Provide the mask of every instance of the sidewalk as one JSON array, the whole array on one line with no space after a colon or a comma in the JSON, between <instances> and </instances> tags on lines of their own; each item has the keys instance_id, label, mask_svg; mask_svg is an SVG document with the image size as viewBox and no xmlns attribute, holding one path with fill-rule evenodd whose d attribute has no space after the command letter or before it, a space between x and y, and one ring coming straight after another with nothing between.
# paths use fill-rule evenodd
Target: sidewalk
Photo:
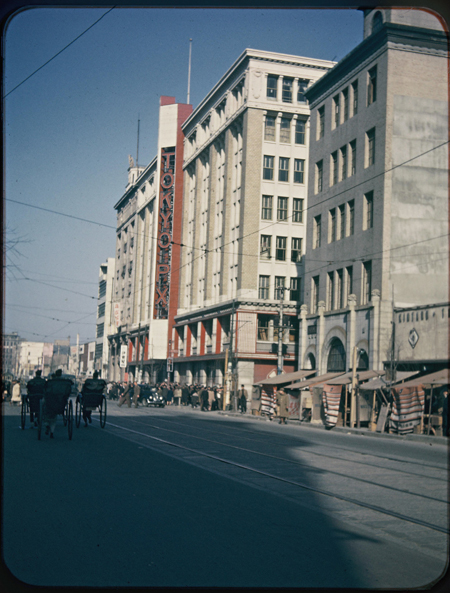
<instances>
[{"instance_id":1,"label":"sidewalk","mask_svg":"<svg viewBox=\"0 0 450 593\"><path fill-rule=\"evenodd\" d=\"M335 426L328 431L351 434L369 437L393 439L418 442L426 444L432 444L447 445L449 442L448 437L418 434L409 434L405 435L391 434L385 432L381 433L373 432L367 427L359 428L355 428ZM300 421L289 417L286 422L291 426L296 426L301 429L314 430L327 430L323 424L314 424L306 422L301 423ZM258 421L269 422L267 416L255 416L248 412L244 414L232 411L223 411L219 410L218 413L222 415L239 417ZM278 420L274 420L274 424L278 424Z\"/></svg>"}]
</instances>

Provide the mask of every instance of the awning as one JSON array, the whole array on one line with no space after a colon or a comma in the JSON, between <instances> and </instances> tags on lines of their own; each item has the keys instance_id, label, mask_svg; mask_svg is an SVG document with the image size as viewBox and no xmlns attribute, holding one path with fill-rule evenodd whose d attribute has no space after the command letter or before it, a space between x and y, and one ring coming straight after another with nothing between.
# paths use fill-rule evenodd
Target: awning
<instances>
[{"instance_id":1,"label":"awning","mask_svg":"<svg viewBox=\"0 0 450 593\"><path fill-rule=\"evenodd\" d=\"M293 383L284 387L287 389L304 389L310 387L308 386L326 382L330 379L336 378L344 373L338 372L330 372L320 376L308 379L304 381Z\"/></svg>"},{"instance_id":2,"label":"awning","mask_svg":"<svg viewBox=\"0 0 450 593\"><path fill-rule=\"evenodd\" d=\"M424 385L426 387L447 385L450 384L449 378L450 374L449 369L444 369L413 379L402 384L402 387L412 387L420 385Z\"/></svg>"},{"instance_id":3,"label":"awning","mask_svg":"<svg viewBox=\"0 0 450 593\"><path fill-rule=\"evenodd\" d=\"M357 371L356 374L358 377L359 384L363 381L367 381L375 377L379 377L384 375L385 373L382 371L366 370L368 371ZM339 385L351 384L353 375L352 371L349 372L334 379L327 381L328 384L341 384Z\"/></svg>"},{"instance_id":4,"label":"awning","mask_svg":"<svg viewBox=\"0 0 450 593\"><path fill-rule=\"evenodd\" d=\"M359 386L360 390L374 390L386 388L389 388L389 382L380 378L376 378L367 382ZM416 375L419 371L415 371L401 372L397 371L396 375L397 377L396 381L391 383L391 386L397 385L403 381L414 375Z\"/></svg>"},{"instance_id":5,"label":"awning","mask_svg":"<svg viewBox=\"0 0 450 593\"><path fill-rule=\"evenodd\" d=\"M286 373L260 381L254 385L279 385L294 382L292 381L297 381L305 377L310 376L316 373L316 370L302 370L290 373Z\"/></svg>"}]
</instances>

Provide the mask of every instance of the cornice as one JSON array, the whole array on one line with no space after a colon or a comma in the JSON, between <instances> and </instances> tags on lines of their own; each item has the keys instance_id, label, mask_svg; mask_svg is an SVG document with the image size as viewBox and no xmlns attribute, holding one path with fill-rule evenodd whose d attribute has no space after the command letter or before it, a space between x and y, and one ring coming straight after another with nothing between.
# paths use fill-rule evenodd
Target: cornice
<instances>
[{"instance_id":1,"label":"cornice","mask_svg":"<svg viewBox=\"0 0 450 593\"><path fill-rule=\"evenodd\" d=\"M420 48L428 51L435 51L448 52L449 41L446 32L392 23L387 23L376 33L371 35L364 40L337 64L333 69L329 71L308 89L304 93L311 105L320 100L327 91L341 81L361 64L382 48L393 49L392 45L401 47Z\"/></svg>"}]
</instances>

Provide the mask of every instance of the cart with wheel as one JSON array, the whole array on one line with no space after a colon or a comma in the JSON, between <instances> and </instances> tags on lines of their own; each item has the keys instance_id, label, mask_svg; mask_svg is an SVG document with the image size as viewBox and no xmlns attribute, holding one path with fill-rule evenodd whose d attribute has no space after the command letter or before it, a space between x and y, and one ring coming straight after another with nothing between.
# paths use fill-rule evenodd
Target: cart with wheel
<instances>
[{"instance_id":1,"label":"cart with wheel","mask_svg":"<svg viewBox=\"0 0 450 593\"><path fill-rule=\"evenodd\" d=\"M104 428L106 423L107 407L107 400L104 392L106 385L105 381L101 379L87 379L82 390L78 395L76 399L75 416L75 421L77 428L80 426L82 415L86 424L91 421L90 416L93 411L98 411L100 416L100 424L101 428Z\"/></svg>"},{"instance_id":2,"label":"cart with wheel","mask_svg":"<svg viewBox=\"0 0 450 593\"><path fill-rule=\"evenodd\" d=\"M27 395L22 395L21 418L21 428L25 430L27 414L29 413L31 426L37 426L40 406L40 401L44 395L45 392L46 380L40 377L40 371L38 371L37 376L29 381L27 384Z\"/></svg>"},{"instance_id":3,"label":"cart with wheel","mask_svg":"<svg viewBox=\"0 0 450 593\"><path fill-rule=\"evenodd\" d=\"M40 400L39 405L38 428L38 439L41 440L42 430L45 423L49 429L50 436L52 437L57 416L62 415L63 423L67 428L69 441L72 439L73 431L73 403L70 398L71 388L71 381L56 378L49 381L46 384L44 395Z\"/></svg>"}]
</instances>

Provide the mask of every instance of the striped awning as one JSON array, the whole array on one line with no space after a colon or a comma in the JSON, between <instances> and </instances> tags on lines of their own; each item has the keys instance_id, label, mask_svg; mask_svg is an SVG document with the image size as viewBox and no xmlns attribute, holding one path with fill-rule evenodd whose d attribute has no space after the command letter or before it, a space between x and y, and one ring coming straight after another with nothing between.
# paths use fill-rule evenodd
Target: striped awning
<instances>
[{"instance_id":1,"label":"striped awning","mask_svg":"<svg viewBox=\"0 0 450 593\"><path fill-rule=\"evenodd\" d=\"M316 373L316 370L301 370L294 372L290 373L286 373L260 381L255 385L284 385L291 382L300 380L305 377L310 376Z\"/></svg>"}]
</instances>

